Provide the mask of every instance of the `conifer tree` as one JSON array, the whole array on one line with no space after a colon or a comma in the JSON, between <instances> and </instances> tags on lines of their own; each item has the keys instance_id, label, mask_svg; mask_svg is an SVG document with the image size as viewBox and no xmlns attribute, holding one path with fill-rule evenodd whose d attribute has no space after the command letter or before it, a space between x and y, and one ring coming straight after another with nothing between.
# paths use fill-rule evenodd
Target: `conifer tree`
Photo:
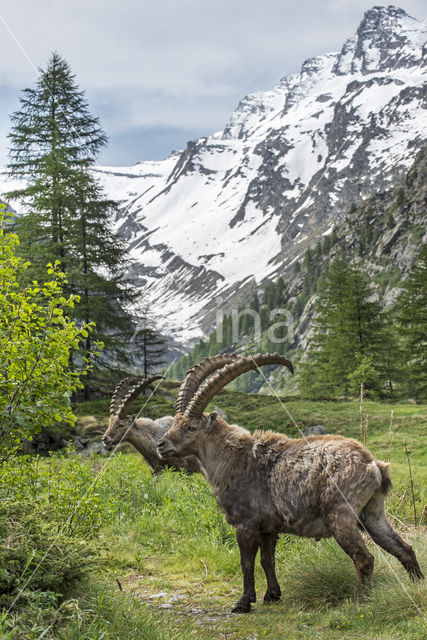
<instances>
[{"instance_id":1,"label":"conifer tree","mask_svg":"<svg viewBox=\"0 0 427 640\"><path fill-rule=\"evenodd\" d=\"M367 276L360 270L353 266L346 264L343 259L336 259L332 264L324 283L316 305L316 316L314 322L314 334L309 345L307 360L302 368L301 386L304 394L316 397L328 397L350 393L357 394L360 382L364 382L367 390L380 391L393 374L390 359L385 357L385 351L391 349L392 336L387 330L385 316L381 311L378 303L369 299L372 292ZM368 379L358 380L361 375Z\"/></svg>"},{"instance_id":2,"label":"conifer tree","mask_svg":"<svg viewBox=\"0 0 427 640\"><path fill-rule=\"evenodd\" d=\"M427 245L424 245L407 279L402 282L403 291L398 301L398 318L403 336L402 345L407 365L407 372L405 377L408 393L418 400L427 400Z\"/></svg>"},{"instance_id":3,"label":"conifer tree","mask_svg":"<svg viewBox=\"0 0 427 640\"><path fill-rule=\"evenodd\" d=\"M70 213L76 206L76 197L80 189L82 172L92 165L97 155L106 144L107 140L97 118L91 117L83 92L79 91L68 65L57 53L52 53L46 71L41 71L35 88L25 88L20 98L21 106L11 117L12 127L9 136L10 141L8 171L10 176L29 180L28 186L6 194L8 198L21 200L24 204L26 213L19 216L17 227L24 252L31 245L32 258L40 269L44 269L45 257L58 258L64 262L67 254L65 230ZM78 178L79 188L73 183Z\"/></svg>"},{"instance_id":4,"label":"conifer tree","mask_svg":"<svg viewBox=\"0 0 427 640\"><path fill-rule=\"evenodd\" d=\"M165 362L164 357L167 351L166 342L156 328L156 324L153 316L147 306L143 308L133 336L131 342L137 349L141 357L141 373L146 378L154 372L154 367Z\"/></svg>"},{"instance_id":5,"label":"conifer tree","mask_svg":"<svg viewBox=\"0 0 427 640\"><path fill-rule=\"evenodd\" d=\"M68 65L56 52L50 57L46 70L41 70L35 88L26 88L20 98L21 106L12 116L8 170L10 176L27 179L27 187L6 194L6 199L21 202L23 206L16 219L16 230L21 239L20 254L33 262L29 278L41 277L47 263L59 259L63 270L67 272L70 293L81 295L81 303L76 309L76 319L86 322L95 321L96 327L92 337L88 336L86 347L90 348L89 341L94 338L105 343L104 364L116 361L122 365L129 360L125 346L134 330L131 318L126 309L137 297L123 281L123 267L126 262L125 250L121 239L112 232L111 221L118 205L107 199L90 171L100 151L105 147L107 140L98 119L90 114L84 92L80 90Z\"/></svg>"}]
</instances>

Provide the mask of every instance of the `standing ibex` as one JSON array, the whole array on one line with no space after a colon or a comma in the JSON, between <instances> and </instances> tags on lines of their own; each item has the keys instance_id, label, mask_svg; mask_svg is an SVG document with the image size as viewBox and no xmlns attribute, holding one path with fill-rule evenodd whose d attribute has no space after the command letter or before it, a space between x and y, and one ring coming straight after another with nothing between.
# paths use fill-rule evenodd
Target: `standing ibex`
<instances>
[{"instance_id":1,"label":"standing ibex","mask_svg":"<svg viewBox=\"0 0 427 640\"><path fill-rule=\"evenodd\" d=\"M158 445L161 456L195 455L200 460L220 507L225 513L228 522L235 526L240 550L244 592L234 607L233 612L247 612L256 600L254 577L254 563L257 550L261 549L261 563L267 578L266 602L280 599L281 590L275 574L275 548L279 533L284 532L316 538L333 536L346 553L353 559L357 572L359 590L371 580L374 561L361 536L360 529L366 531L377 544L398 558L413 580L423 576L413 551L392 528L384 514L384 497L391 485L386 464L377 460L357 441L339 436L312 436L305 439L294 439L269 431L257 431L251 436L232 427L214 413L207 415L203 413L207 405L225 385L243 373L262 365L281 364L293 371L292 363L278 354L259 355L238 359L224 366L199 389L200 382L216 369L209 359L191 370L181 387L173 425Z\"/></svg>"},{"instance_id":2,"label":"standing ibex","mask_svg":"<svg viewBox=\"0 0 427 640\"><path fill-rule=\"evenodd\" d=\"M163 378L160 374L147 379L125 378L117 386L113 394L110 404L110 410L109 425L102 438L104 445L109 449L123 441L128 441L137 449L154 472L158 472L167 466L177 469L184 469L191 473L201 471L198 459L194 456L176 458L172 456L163 458L157 453L157 445L168 429L172 426L173 420L172 416L167 416L154 420L146 418L135 418L128 414L132 404L141 393L155 381Z\"/></svg>"}]
</instances>

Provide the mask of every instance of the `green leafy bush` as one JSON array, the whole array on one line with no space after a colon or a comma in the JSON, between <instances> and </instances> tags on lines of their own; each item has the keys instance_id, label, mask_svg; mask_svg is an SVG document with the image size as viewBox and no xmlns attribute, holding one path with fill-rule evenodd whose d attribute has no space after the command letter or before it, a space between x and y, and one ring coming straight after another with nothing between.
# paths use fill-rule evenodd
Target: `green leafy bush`
<instances>
[{"instance_id":1,"label":"green leafy bush","mask_svg":"<svg viewBox=\"0 0 427 640\"><path fill-rule=\"evenodd\" d=\"M76 455L62 456L54 455L49 459L27 456L10 456L0 465L0 606L15 608L30 608L42 598L50 600L50 606L54 607L66 589L79 580L98 559L94 539L107 513L107 505L103 505L97 492L94 472L89 461L84 461Z\"/></svg>"},{"instance_id":2,"label":"green leafy bush","mask_svg":"<svg viewBox=\"0 0 427 640\"><path fill-rule=\"evenodd\" d=\"M357 397L357 394L360 393L361 384L363 383L367 391L367 395L380 388L380 376L374 364L372 356L363 356L355 369L348 374L349 390L352 395Z\"/></svg>"},{"instance_id":3,"label":"green leafy bush","mask_svg":"<svg viewBox=\"0 0 427 640\"><path fill-rule=\"evenodd\" d=\"M89 462L82 461L78 456L72 455L67 456L54 454L47 460L42 460L36 456L11 456L0 466L0 500L29 503L34 502L48 506L50 517L60 523L64 531L69 535L77 535L92 538L98 531L106 511L106 505L102 504L96 489L96 485Z\"/></svg>"},{"instance_id":4,"label":"green leafy bush","mask_svg":"<svg viewBox=\"0 0 427 640\"><path fill-rule=\"evenodd\" d=\"M30 264L15 255L19 240L16 234L10 233L10 219L6 216L4 206L0 206L0 421L0 452L4 456L6 451L17 445L22 438L30 438L55 420L73 422L74 418L70 405L70 393L83 386L80 379L91 367L90 358L80 357L82 367L72 370L69 366L71 353L79 350L80 344L93 328L89 323L79 327L65 315L79 299L75 296L64 294L67 283L65 274L60 271L58 262L47 266L47 274L53 279L40 285L35 279L30 286L23 287L20 280Z\"/></svg>"}]
</instances>

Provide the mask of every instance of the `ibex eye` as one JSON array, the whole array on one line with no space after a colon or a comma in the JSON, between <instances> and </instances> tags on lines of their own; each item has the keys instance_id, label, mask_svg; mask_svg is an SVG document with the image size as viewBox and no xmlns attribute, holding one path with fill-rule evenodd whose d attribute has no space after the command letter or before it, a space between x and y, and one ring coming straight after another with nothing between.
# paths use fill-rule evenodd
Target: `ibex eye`
<instances>
[{"instance_id":1,"label":"ibex eye","mask_svg":"<svg viewBox=\"0 0 427 640\"><path fill-rule=\"evenodd\" d=\"M193 432L197 430L197 426L189 426L188 429L189 432Z\"/></svg>"}]
</instances>

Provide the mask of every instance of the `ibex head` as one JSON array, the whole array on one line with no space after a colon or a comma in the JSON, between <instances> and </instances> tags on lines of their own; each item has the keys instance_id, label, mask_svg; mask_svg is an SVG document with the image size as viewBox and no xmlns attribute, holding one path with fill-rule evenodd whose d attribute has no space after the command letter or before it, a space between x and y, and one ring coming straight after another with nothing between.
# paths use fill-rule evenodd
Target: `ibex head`
<instances>
[{"instance_id":1,"label":"ibex head","mask_svg":"<svg viewBox=\"0 0 427 640\"><path fill-rule=\"evenodd\" d=\"M146 379L140 379L129 377L122 380L117 386L113 394L110 405L109 425L102 438L102 440L107 449L111 449L125 439L127 435L134 425L135 417L129 414L131 407L138 396L151 384L155 381L164 378L160 375L156 375Z\"/></svg>"},{"instance_id":2,"label":"ibex head","mask_svg":"<svg viewBox=\"0 0 427 640\"><path fill-rule=\"evenodd\" d=\"M242 374L250 370L259 371L259 367L264 365L279 364L284 365L293 373L293 364L283 356L276 354L259 354L247 357L239 357L235 354L218 356L206 359L189 371L181 387L176 406L176 413L173 425L158 445L158 451L161 456L180 456L193 454L198 455L198 448L204 437L209 435L222 421L215 412L208 415L203 413L207 406L219 391L230 382ZM217 369L215 374L199 388L203 380Z\"/></svg>"}]
</instances>

